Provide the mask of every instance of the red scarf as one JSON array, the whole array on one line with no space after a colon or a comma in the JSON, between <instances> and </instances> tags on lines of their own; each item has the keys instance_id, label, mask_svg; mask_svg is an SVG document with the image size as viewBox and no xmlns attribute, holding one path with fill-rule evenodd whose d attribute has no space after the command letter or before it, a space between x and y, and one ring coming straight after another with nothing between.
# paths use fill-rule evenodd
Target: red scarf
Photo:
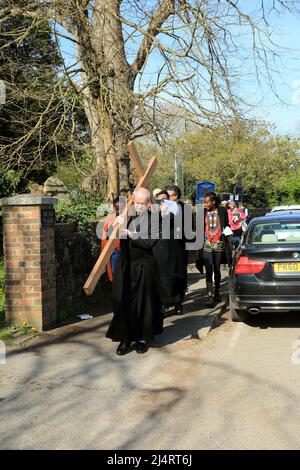
<instances>
[{"instance_id":1,"label":"red scarf","mask_svg":"<svg viewBox=\"0 0 300 470\"><path fill-rule=\"evenodd\" d=\"M205 226L205 233L206 239L207 239L212 243L217 243L222 234L220 221L217 210L213 211L207 211L206 215Z\"/></svg>"}]
</instances>

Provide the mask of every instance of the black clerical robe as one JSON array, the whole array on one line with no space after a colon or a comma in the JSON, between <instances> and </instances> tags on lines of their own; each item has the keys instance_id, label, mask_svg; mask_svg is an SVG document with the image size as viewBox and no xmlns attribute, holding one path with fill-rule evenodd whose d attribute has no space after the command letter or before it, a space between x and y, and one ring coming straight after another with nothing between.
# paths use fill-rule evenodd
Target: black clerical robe
<instances>
[{"instance_id":1,"label":"black clerical robe","mask_svg":"<svg viewBox=\"0 0 300 470\"><path fill-rule=\"evenodd\" d=\"M184 212L186 209L186 205L181 201L179 201L178 204L180 211L178 216L182 219L176 228L176 217L175 220L175 239L177 236L178 248L178 259L180 278L179 291L181 302L184 298L187 287L187 280L188 252L186 249L186 244L187 240L185 236L185 229L184 225L185 221L184 216Z\"/></svg>"},{"instance_id":2,"label":"black clerical robe","mask_svg":"<svg viewBox=\"0 0 300 470\"><path fill-rule=\"evenodd\" d=\"M151 234L151 214L147 212L140 217L148 220L146 224L139 224L136 228L141 237L122 239L120 245L121 251L116 264L113 281L113 293L114 315L108 330L106 336L114 341L127 342L143 340L148 341L152 339L154 335L163 333L163 315L161 312L161 305L158 284L159 281L155 267L154 258L154 248L158 240L157 228L153 226ZM145 233L142 232L146 228L149 237L145 239ZM144 228L140 229L142 225Z\"/></svg>"},{"instance_id":3,"label":"black clerical robe","mask_svg":"<svg viewBox=\"0 0 300 470\"><path fill-rule=\"evenodd\" d=\"M176 238L174 234L174 218L173 214L169 214L159 219L160 235L158 242L154 245L154 258L159 280L159 290L161 301L164 306L168 306L178 304L181 299L182 281L184 277L184 267L182 263L181 246L181 241ZM169 227L168 238L164 237L163 223Z\"/></svg>"}]
</instances>

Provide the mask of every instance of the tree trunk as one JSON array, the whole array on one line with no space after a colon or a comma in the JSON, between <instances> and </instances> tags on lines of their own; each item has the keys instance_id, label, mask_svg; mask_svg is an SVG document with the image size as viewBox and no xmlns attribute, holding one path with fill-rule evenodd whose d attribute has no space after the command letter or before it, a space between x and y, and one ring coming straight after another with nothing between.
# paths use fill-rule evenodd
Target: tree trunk
<instances>
[{"instance_id":1,"label":"tree trunk","mask_svg":"<svg viewBox=\"0 0 300 470\"><path fill-rule=\"evenodd\" d=\"M79 62L82 68L81 75L84 84L83 91L85 111L88 119L91 131L91 140L95 153L95 161L91 187L97 188L97 177L101 188L103 184L103 179L106 178L106 198L110 200L120 194L126 194L129 190L130 162L127 150L127 143L133 132L132 118L134 107L133 91L135 75L126 59L120 14L120 1L95 0L95 6L92 19L92 30L87 29L84 20L77 32L80 38L77 46Z\"/></svg>"},{"instance_id":2,"label":"tree trunk","mask_svg":"<svg viewBox=\"0 0 300 470\"><path fill-rule=\"evenodd\" d=\"M107 169L107 195L109 199L129 191L129 163L127 149L127 143L132 134L132 115L134 106L132 92L134 83L132 70L126 59L120 14L120 2L116 0L111 1L103 0L95 0L95 7L92 20L93 26L91 34L91 43L94 54L94 66L97 71L98 83L98 92L97 103L98 119L103 137L103 144Z\"/></svg>"},{"instance_id":3,"label":"tree trunk","mask_svg":"<svg viewBox=\"0 0 300 470\"><path fill-rule=\"evenodd\" d=\"M85 111L88 118L91 134L91 142L95 155L94 167L91 175L86 181L84 185L92 193L104 196L110 201L119 194L125 195L129 190L130 162L127 150L127 144L131 134L128 128L128 124L123 128L114 124L109 116L103 116L102 105L100 99L96 105L95 100L89 99L85 99ZM125 111L130 114L130 109Z\"/></svg>"},{"instance_id":4,"label":"tree trunk","mask_svg":"<svg viewBox=\"0 0 300 470\"><path fill-rule=\"evenodd\" d=\"M119 187L120 189L119 180L119 175L118 158L115 147L112 129L109 124L103 125L102 131L104 148L106 161L107 173L107 197L109 201L112 201L115 197L119 195Z\"/></svg>"},{"instance_id":5,"label":"tree trunk","mask_svg":"<svg viewBox=\"0 0 300 470\"><path fill-rule=\"evenodd\" d=\"M124 130L119 129L116 133L115 146L118 158L119 173L120 193L121 195L125 195L129 192L130 186L129 182L130 176L130 159L127 148L128 141L129 141L132 134L128 132L128 129Z\"/></svg>"}]
</instances>

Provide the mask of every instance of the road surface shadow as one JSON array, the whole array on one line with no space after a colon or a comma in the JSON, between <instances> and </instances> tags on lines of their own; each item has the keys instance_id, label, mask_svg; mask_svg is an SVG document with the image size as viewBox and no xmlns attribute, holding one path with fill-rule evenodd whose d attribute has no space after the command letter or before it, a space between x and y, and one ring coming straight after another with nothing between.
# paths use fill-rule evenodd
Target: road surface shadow
<instances>
[{"instance_id":1,"label":"road surface shadow","mask_svg":"<svg viewBox=\"0 0 300 470\"><path fill-rule=\"evenodd\" d=\"M300 328L300 310L293 312L280 312L280 311L272 313L262 313L255 315L249 314L247 319L245 323L249 326L256 328L264 329L271 328Z\"/></svg>"},{"instance_id":2,"label":"road surface shadow","mask_svg":"<svg viewBox=\"0 0 300 470\"><path fill-rule=\"evenodd\" d=\"M175 343L184 339L200 339L197 333L200 328L207 326L208 322L208 316L204 315L200 315L186 316L182 315L174 318L171 322L165 325L162 335L158 336L157 335L150 345L153 348L159 347L157 348L163 347L167 345Z\"/></svg>"}]
</instances>

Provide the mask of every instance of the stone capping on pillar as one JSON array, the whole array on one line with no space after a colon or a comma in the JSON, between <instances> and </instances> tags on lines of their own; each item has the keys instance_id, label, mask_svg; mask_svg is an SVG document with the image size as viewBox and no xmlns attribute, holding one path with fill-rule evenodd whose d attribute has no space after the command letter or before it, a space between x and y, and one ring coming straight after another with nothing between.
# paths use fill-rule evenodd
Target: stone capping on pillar
<instances>
[{"instance_id":1,"label":"stone capping on pillar","mask_svg":"<svg viewBox=\"0 0 300 470\"><path fill-rule=\"evenodd\" d=\"M24 194L2 199L0 203L2 207L3 217L4 278L5 282L5 318L8 323L25 322L41 331L56 326L56 282L55 259L55 217L52 213L53 205L59 201L55 198Z\"/></svg>"},{"instance_id":2,"label":"stone capping on pillar","mask_svg":"<svg viewBox=\"0 0 300 470\"><path fill-rule=\"evenodd\" d=\"M31 194L25 194L23 195L18 195L1 199L0 204L3 206L17 206L22 205L20 206L31 205L37 206L44 205L53 205L57 203L59 199L51 197L35 196Z\"/></svg>"}]
</instances>

